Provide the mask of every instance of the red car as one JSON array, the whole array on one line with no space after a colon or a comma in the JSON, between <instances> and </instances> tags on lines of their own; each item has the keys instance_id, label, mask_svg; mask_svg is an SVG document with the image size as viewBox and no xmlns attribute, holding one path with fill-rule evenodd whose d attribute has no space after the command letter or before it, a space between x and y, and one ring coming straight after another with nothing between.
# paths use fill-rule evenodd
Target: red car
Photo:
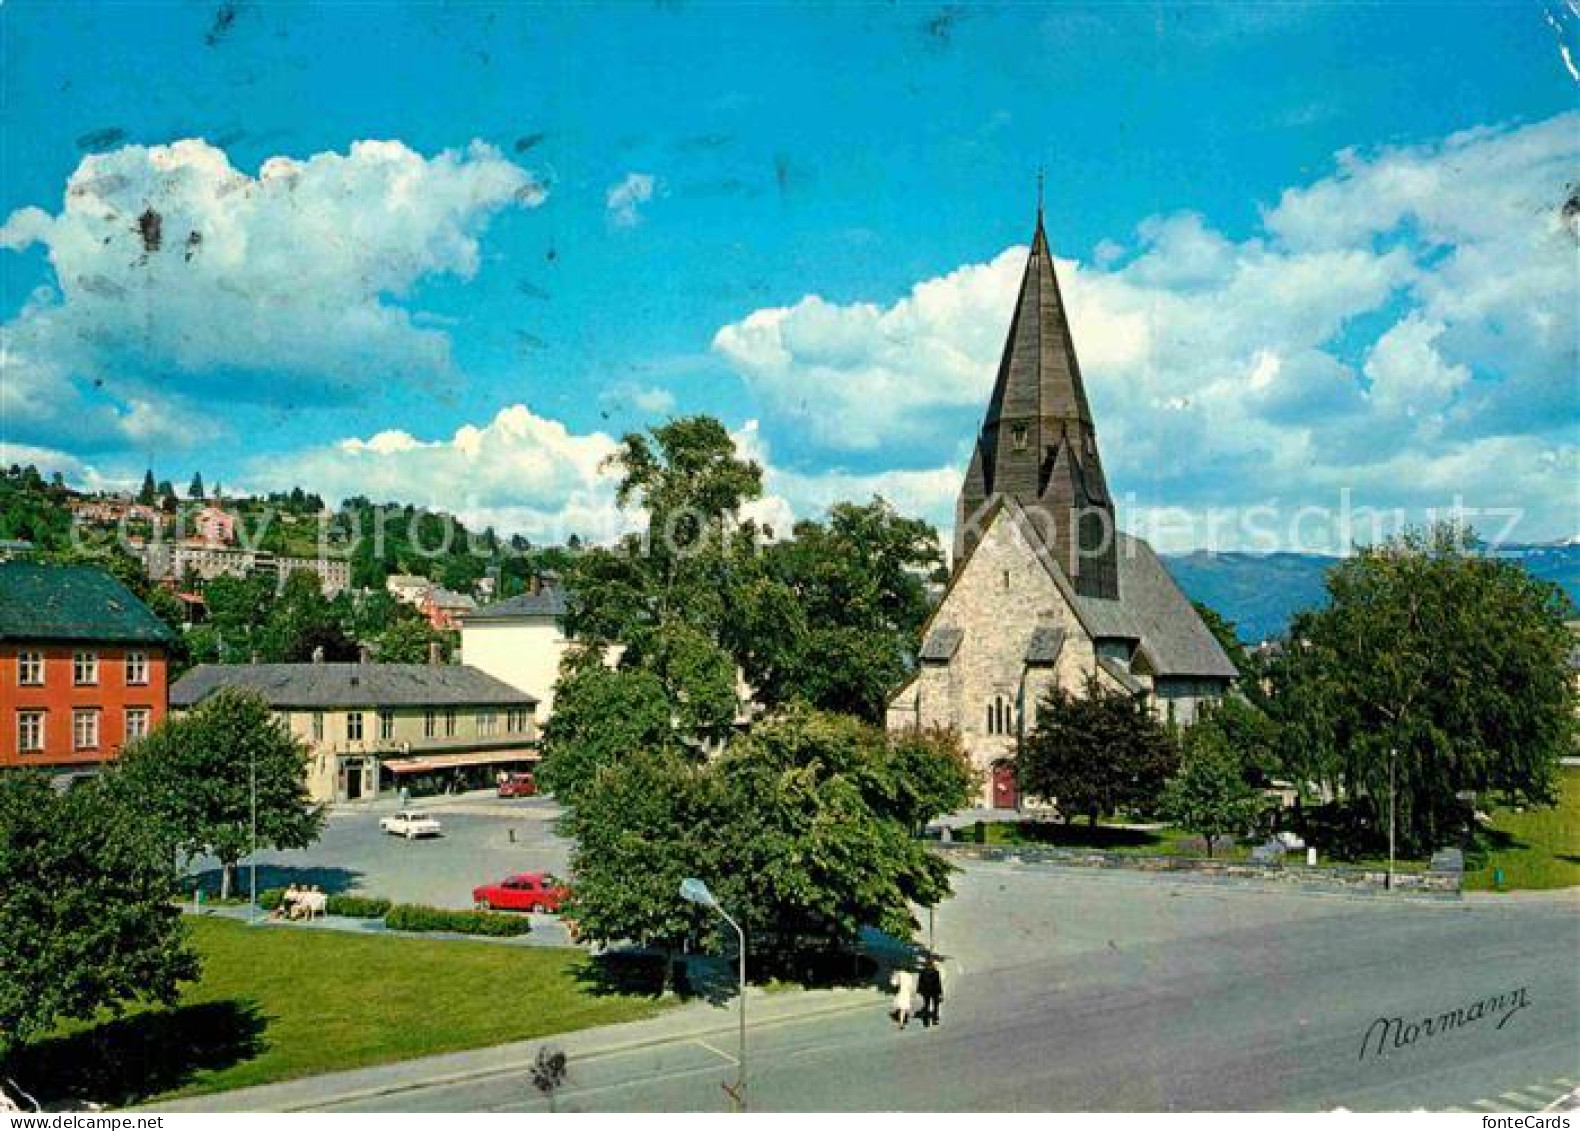
<instances>
[{"instance_id":1,"label":"red car","mask_svg":"<svg viewBox=\"0 0 1580 1131\"><path fill-rule=\"evenodd\" d=\"M534 777L531 773L515 773L509 775L498 784L497 795L501 798L530 797L537 795L537 790Z\"/></svg>"},{"instance_id":2,"label":"red car","mask_svg":"<svg viewBox=\"0 0 1580 1131\"><path fill-rule=\"evenodd\" d=\"M511 876L498 883L483 885L473 889L474 904L482 909L513 910L540 912L559 912L570 891L550 873L525 873Z\"/></svg>"}]
</instances>

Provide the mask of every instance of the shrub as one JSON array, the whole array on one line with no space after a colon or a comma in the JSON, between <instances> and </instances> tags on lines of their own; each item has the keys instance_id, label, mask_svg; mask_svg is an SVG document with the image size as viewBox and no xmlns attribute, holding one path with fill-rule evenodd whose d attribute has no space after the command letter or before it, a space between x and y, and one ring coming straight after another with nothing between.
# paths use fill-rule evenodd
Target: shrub
<instances>
[{"instance_id":1,"label":"shrub","mask_svg":"<svg viewBox=\"0 0 1580 1131\"><path fill-rule=\"evenodd\" d=\"M391 909L393 905L391 901L383 898L356 895L336 894L328 896L326 904L326 913L330 915L367 919L383 918Z\"/></svg>"},{"instance_id":2,"label":"shrub","mask_svg":"<svg viewBox=\"0 0 1580 1131\"><path fill-rule=\"evenodd\" d=\"M280 906L286 889L280 888L269 888L258 892L258 906L265 911L272 911Z\"/></svg>"},{"instance_id":3,"label":"shrub","mask_svg":"<svg viewBox=\"0 0 1580 1131\"><path fill-rule=\"evenodd\" d=\"M423 932L440 931L494 937L511 937L528 933L531 929L528 917L495 912L477 911L454 911L419 905L398 904L391 908L385 917L385 926L392 930Z\"/></svg>"}]
</instances>

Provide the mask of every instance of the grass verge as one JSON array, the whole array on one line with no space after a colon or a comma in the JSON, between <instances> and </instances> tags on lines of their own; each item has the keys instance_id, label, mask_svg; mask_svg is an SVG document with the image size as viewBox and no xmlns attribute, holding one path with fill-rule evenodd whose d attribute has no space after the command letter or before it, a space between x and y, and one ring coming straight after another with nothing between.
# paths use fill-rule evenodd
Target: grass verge
<instances>
[{"instance_id":1,"label":"grass verge","mask_svg":"<svg viewBox=\"0 0 1580 1131\"><path fill-rule=\"evenodd\" d=\"M44 1100L85 1099L122 1106L150 1099L211 1092L548 1035L650 1016L665 1006L657 995L609 993L580 950L246 926L229 920L189 919L192 941L202 957L203 974L173 1009L145 1009L93 1026L78 1026L21 1050L7 1067L18 1083Z\"/></svg>"},{"instance_id":2,"label":"grass verge","mask_svg":"<svg viewBox=\"0 0 1580 1131\"><path fill-rule=\"evenodd\" d=\"M1560 774L1558 805L1549 808L1503 809L1491 813L1491 826L1480 830L1477 847L1467 860L1466 890L1495 890L1494 869L1503 869L1505 889L1545 890L1580 885L1580 769L1566 768Z\"/></svg>"}]
</instances>

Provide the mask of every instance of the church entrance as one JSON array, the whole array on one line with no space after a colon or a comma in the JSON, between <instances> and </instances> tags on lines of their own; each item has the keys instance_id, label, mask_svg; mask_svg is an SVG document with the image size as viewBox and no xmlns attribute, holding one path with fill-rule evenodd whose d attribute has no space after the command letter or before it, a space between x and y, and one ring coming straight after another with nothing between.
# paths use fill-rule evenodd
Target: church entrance
<instances>
[{"instance_id":1,"label":"church entrance","mask_svg":"<svg viewBox=\"0 0 1580 1131\"><path fill-rule=\"evenodd\" d=\"M1011 765L1000 764L993 767L991 780L992 788L992 803L995 808L1018 808L1018 795L1015 784L1014 771Z\"/></svg>"}]
</instances>

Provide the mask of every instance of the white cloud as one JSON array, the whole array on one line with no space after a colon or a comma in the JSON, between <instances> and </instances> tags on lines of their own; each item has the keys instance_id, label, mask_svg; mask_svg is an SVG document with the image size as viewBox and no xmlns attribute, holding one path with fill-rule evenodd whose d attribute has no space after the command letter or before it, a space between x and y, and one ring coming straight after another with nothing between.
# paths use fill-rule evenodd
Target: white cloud
<instances>
[{"instance_id":1,"label":"white cloud","mask_svg":"<svg viewBox=\"0 0 1580 1131\"><path fill-rule=\"evenodd\" d=\"M1570 467L1577 447L1577 241L1559 215L1580 150L1580 113L1533 124L1466 131L1437 144L1340 154L1333 175L1286 192L1263 214L1261 231L1234 240L1195 215L1153 217L1140 225L1130 249L1106 241L1096 264L1056 260L1112 483L1149 501L1202 507L1278 495L1289 505L1338 483L1379 499L1428 506L1449 484L1420 468L1450 468L1465 496L1507 497L1513 448L1552 455L1545 467ZM770 433L808 438L827 460L862 451L866 463L913 466L970 439L993 383L1026 252L1020 247L919 283L895 303L832 303L813 293L790 305L758 309L716 331L712 347L760 399ZM1579 518L1572 480L1549 475L1520 481L1536 527L1572 533Z\"/></svg>"},{"instance_id":2,"label":"white cloud","mask_svg":"<svg viewBox=\"0 0 1580 1131\"><path fill-rule=\"evenodd\" d=\"M640 206L652 200L656 181L654 176L646 173L630 172L620 181L608 189L606 195L606 206L611 223L621 227L633 227L641 221Z\"/></svg>"},{"instance_id":3,"label":"white cloud","mask_svg":"<svg viewBox=\"0 0 1580 1131\"><path fill-rule=\"evenodd\" d=\"M426 158L398 142L362 141L343 153L320 153L304 160L274 156L253 177L233 168L224 152L200 140L161 146L131 146L84 158L68 181L63 206L56 216L32 207L15 211L0 229L0 248L17 251L42 243L53 267L54 286L40 289L0 332L0 383L6 387L0 418L11 440L72 440L77 447L176 443L187 430L179 415L207 397L286 404L348 399L391 380L435 379L452 373L448 340L403 305L418 283L440 274L470 279L479 266L478 232L502 207L538 205L545 193L529 174L483 143Z\"/></svg>"}]
</instances>

